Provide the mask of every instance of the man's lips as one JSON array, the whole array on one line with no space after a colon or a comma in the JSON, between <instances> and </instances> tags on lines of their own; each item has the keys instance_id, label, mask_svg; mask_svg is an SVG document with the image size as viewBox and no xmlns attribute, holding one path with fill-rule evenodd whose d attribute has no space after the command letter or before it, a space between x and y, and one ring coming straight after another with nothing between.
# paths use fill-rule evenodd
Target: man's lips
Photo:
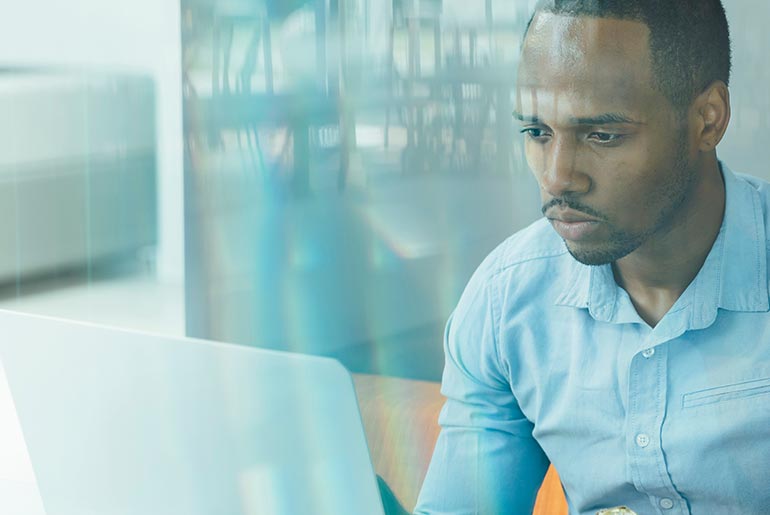
<instances>
[{"instance_id":1,"label":"man's lips","mask_svg":"<svg viewBox=\"0 0 770 515\"><path fill-rule=\"evenodd\" d=\"M567 209L569 210L553 210L546 215L549 220L556 231L563 239L573 241L578 241L587 237L599 227L600 221L583 214L579 212Z\"/></svg>"},{"instance_id":2,"label":"man's lips","mask_svg":"<svg viewBox=\"0 0 770 515\"><path fill-rule=\"evenodd\" d=\"M598 222L599 220L590 217L580 212L569 209L560 210L556 209L549 211L546 215L547 218L553 221L560 221L565 223L588 222Z\"/></svg>"}]
</instances>

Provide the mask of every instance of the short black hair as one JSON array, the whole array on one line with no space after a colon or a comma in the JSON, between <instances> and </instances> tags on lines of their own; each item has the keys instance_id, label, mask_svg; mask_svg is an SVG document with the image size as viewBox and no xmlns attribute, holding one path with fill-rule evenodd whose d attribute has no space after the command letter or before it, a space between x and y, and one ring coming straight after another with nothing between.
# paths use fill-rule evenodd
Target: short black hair
<instances>
[{"instance_id":1,"label":"short black hair","mask_svg":"<svg viewBox=\"0 0 770 515\"><path fill-rule=\"evenodd\" d=\"M729 85L731 66L731 47L728 22L721 0L541 0L527 26L527 32L537 12L547 12L558 14L639 21L647 25L650 31L650 44L655 86L668 98L676 109L682 111L689 107L694 98L715 81L719 80Z\"/></svg>"}]
</instances>

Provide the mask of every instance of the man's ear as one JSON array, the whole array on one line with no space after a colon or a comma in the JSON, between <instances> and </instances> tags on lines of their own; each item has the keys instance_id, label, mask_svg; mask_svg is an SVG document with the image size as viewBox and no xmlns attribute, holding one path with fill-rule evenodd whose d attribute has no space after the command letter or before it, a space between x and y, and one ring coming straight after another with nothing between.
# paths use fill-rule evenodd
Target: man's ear
<instances>
[{"instance_id":1,"label":"man's ear","mask_svg":"<svg viewBox=\"0 0 770 515\"><path fill-rule=\"evenodd\" d=\"M694 135L696 139L696 148L702 152L709 152L714 150L725 134L731 117L730 98L729 90L725 83L719 80L714 82L699 95L693 105L693 114L695 118L695 126L698 132Z\"/></svg>"}]
</instances>

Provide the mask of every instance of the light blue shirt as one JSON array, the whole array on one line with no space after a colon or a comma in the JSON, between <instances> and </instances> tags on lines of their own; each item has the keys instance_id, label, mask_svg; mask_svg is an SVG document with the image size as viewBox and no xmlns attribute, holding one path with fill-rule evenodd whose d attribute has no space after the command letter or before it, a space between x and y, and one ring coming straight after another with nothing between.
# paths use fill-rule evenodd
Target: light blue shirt
<instances>
[{"instance_id":1,"label":"light blue shirt","mask_svg":"<svg viewBox=\"0 0 770 515\"><path fill-rule=\"evenodd\" d=\"M640 514L746 515L770 513L770 322L767 273L770 220L770 183L733 173L723 166L726 194L725 215L718 237L696 278L654 329L639 317L627 293L616 284L610 265L591 267L576 262L545 219L510 237L485 260L469 283L447 326L442 393L448 398L439 418L442 428L416 510L417 514L529 514L550 461L559 473L572 514L595 514L599 509L625 505Z\"/></svg>"}]
</instances>

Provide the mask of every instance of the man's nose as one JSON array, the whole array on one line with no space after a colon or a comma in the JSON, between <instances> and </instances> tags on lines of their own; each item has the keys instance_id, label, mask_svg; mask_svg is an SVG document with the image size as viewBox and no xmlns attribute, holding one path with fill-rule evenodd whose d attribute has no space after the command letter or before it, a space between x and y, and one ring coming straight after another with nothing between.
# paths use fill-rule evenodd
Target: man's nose
<instances>
[{"instance_id":1,"label":"man's nose","mask_svg":"<svg viewBox=\"0 0 770 515\"><path fill-rule=\"evenodd\" d=\"M550 196L556 198L562 197L566 194L586 194L591 188L591 177L579 170L578 159L578 151L576 143L569 137L555 137L546 152L543 172L540 178L540 187Z\"/></svg>"}]
</instances>

